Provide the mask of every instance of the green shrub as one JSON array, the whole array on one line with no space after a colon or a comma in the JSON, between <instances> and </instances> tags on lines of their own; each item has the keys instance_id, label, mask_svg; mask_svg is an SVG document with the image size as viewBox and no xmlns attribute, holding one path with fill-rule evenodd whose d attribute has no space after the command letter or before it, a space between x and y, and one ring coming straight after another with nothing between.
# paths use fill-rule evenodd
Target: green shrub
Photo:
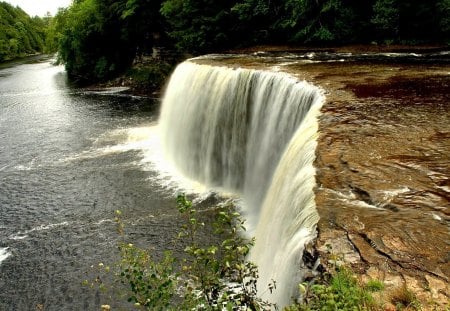
<instances>
[{"instance_id":1,"label":"green shrub","mask_svg":"<svg viewBox=\"0 0 450 311\"><path fill-rule=\"evenodd\" d=\"M270 310L271 305L257 297L256 283L257 279L257 269L254 264L246 261L246 257L254 241L246 238L240 233L244 228L244 221L231 205L222 206L217 208L215 221L211 224L213 230L221 239L207 246L199 242L199 236L205 224L198 219L198 212L184 195L180 195L177 199L178 210L183 216L185 221L178 235L178 241L183 244L187 244L184 250L184 256L180 259L175 258L171 252L165 252L162 260L156 260L150 251L142 249L124 242L120 246L121 260L118 266L118 276L120 280L128 289L128 301L149 310ZM119 227L119 232L123 232L123 225L119 212L116 219Z\"/></svg>"},{"instance_id":2,"label":"green shrub","mask_svg":"<svg viewBox=\"0 0 450 311\"><path fill-rule=\"evenodd\" d=\"M301 285L305 292L304 295L304 301L299 304L295 304L285 309L288 311L310 311L314 310L331 311L340 310L345 311L371 310L376 308L375 303L369 292L359 285L353 273L349 270L345 268L339 268L334 275L332 275L328 282L323 284Z\"/></svg>"},{"instance_id":3,"label":"green shrub","mask_svg":"<svg viewBox=\"0 0 450 311\"><path fill-rule=\"evenodd\" d=\"M155 62L145 65L146 66L135 67L129 70L127 74L134 82L138 87L147 88L158 88L162 86L167 78L170 74L174 66L168 63L160 61L161 62Z\"/></svg>"},{"instance_id":4,"label":"green shrub","mask_svg":"<svg viewBox=\"0 0 450 311\"><path fill-rule=\"evenodd\" d=\"M373 279L371 280L369 280L365 286L366 289L371 292L375 292L380 291L384 289L384 283L379 280Z\"/></svg>"}]
</instances>

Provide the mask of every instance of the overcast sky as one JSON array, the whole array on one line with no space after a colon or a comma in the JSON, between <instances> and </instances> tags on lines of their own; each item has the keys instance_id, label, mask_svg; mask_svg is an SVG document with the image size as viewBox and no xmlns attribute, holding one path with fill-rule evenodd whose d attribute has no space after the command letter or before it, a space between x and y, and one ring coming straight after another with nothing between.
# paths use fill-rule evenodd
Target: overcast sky
<instances>
[{"instance_id":1,"label":"overcast sky","mask_svg":"<svg viewBox=\"0 0 450 311\"><path fill-rule=\"evenodd\" d=\"M31 16L36 16L34 15L43 16L49 11L53 15L55 15L59 7L66 7L71 4L72 0L3 0L15 6L21 7L25 12Z\"/></svg>"}]
</instances>

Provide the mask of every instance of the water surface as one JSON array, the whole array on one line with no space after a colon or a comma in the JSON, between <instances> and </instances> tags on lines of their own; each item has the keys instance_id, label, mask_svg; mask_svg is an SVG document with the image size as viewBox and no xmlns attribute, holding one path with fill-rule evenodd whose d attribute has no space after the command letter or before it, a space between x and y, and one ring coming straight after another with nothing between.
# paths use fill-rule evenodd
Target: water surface
<instances>
[{"instance_id":1,"label":"water surface","mask_svg":"<svg viewBox=\"0 0 450 311\"><path fill-rule=\"evenodd\" d=\"M117 94L97 93L70 87L62 66L54 66L46 58L11 65L0 68L0 302L0 310L33 310L42 306L47 310L96 310L103 301L99 292L82 286L81 282L90 276L91 266L100 262L109 263L117 259L117 236L113 219L115 210L122 209L129 240L151 247L165 248L170 241L167 237L174 232L177 225L173 191L162 185L166 180L157 173L156 165L159 148L157 143L155 122L159 108L157 100Z\"/></svg>"}]
</instances>

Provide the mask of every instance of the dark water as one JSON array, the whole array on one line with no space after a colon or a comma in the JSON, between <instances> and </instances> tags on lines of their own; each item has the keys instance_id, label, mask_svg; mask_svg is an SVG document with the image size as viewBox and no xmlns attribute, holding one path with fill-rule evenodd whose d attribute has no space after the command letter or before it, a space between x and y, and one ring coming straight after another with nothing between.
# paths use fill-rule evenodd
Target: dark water
<instances>
[{"instance_id":1,"label":"dark water","mask_svg":"<svg viewBox=\"0 0 450 311\"><path fill-rule=\"evenodd\" d=\"M117 260L117 236L113 219L115 210L122 209L128 241L158 248L166 247L177 226L173 191L162 185L165 181L157 171L154 158L160 147L153 141L159 102L150 99L85 91L68 86L64 69L43 59L30 63L14 64L0 69L0 310L98 310L101 303L114 303L95 290L81 286L82 280L93 276L90 267L101 262L107 264Z\"/></svg>"}]
</instances>

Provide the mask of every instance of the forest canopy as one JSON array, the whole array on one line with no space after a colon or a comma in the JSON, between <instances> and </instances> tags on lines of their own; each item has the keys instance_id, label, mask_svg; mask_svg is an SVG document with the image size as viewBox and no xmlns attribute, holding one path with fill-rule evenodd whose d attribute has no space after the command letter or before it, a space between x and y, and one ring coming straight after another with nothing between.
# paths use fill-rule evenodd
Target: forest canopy
<instances>
[{"instance_id":1,"label":"forest canopy","mask_svg":"<svg viewBox=\"0 0 450 311\"><path fill-rule=\"evenodd\" d=\"M300 45L383 44L427 44L431 43L450 44L450 0L368 0L364 1L350 0L74 0L70 8L60 9L56 16L47 21L38 18L28 19L23 11L2 3L1 12L0 55L15 55L24 51L28 53L41 50L43 35L35 25L46 22L45 51L50 52L59 52L59 58L65 65L70 76L77 79L91 81L109 79L127 70L135 58L145 54L151 54L154 47L162 47L183 53L196 54L221 51L255 45Z\"/></svg>"},{"instance_id":2,"label":"forest canopy","mask_svg":"<svg viewBox=\"0 0 450 311\"><path fill-rule=\"evenodd\" d=\"M64 19L59 45L62 61L66 64L69 74L90 79L104 79L110 77L127 68L134 58L140 54L150 53L153 46L162 46L175 49L181 52L196 54L221 51L234 48L265 44L287 44L298 45L303 44L328 45L360 43L399 44L450 43L450 0L432 0L428 1L408 0L368 0L364 1L350 0L75 0L70 8L59 13Z\"/></svg>"},{"instance_id":3,"label":"forest canopy","mask_svg":"<svg viewBox=\"0 0 450 311\"><path fill-rule=\"evenodd\" d=\"M31 54L40 53L44 51L45 31L47 21L49 19L36 17L31 18L23 10L18 7L14 7L8 3L4 2L0 2L0 62Z\"/></svg>"}]
</instances>

